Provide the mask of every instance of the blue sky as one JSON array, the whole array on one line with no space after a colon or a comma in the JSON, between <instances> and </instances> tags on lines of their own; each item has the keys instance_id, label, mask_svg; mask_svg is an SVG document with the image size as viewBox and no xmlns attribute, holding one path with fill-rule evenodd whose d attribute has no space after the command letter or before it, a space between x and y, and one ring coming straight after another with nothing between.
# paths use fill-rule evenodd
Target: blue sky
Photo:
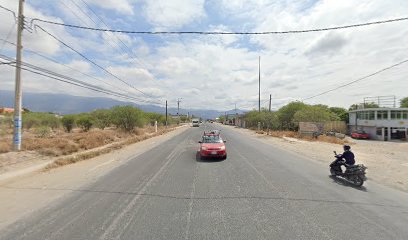
<instances>
[{"instance_id":1,"label":"blue sky","mask_svg":"<svg viewBox=\"0 0 408 240\"><path fill-rule=\"evenodd\" d=\"M100 78L99 81L30 53L24 52L24 60L69 76L144 99L163 102L167 99L173 106L178 98L183 97L185 107L225 110L233 108L236 102L238 108L249 109L257 106L258 56L261 56L262 102L266 102L271 93L273 97L273 107L277 108L293 100L299 100L340 85L376 71L387 66L408 58L408 36L407 21L352 29L302 34L262 36L218 36L184 35L180 36L111 34L78 30L44 24L40 25L73 47L127 82L154 97L150 99L95 67L39 30L30 33L25 30L23 38L24 47L43 54L82 72ZM30 18L36 17L48 20L93 27L105 27L92 12L93 10L110 28L127 30L236 31L269 31L303 29L336 26L402 17L408 12L408 1L402 0L321 1L215 0L70 0L62 1L26 0L25 17ZM307 103L318 103L345 107L363 100L365 96L396 95L398 99L408 95L407 66L402 66L331 94L312 99ZM23 89L27 92L52 92L86 96L99 96L103 95L30 74L23 73ZM14 70L7 66L0 66L0 74L4 89L14 89ZM5 38L14 24L12 15L1 9L0 37ZM17 11L17 0L0 0L1 5ZM15 47L6 43L0 52L15 57ZM14 28L8 40L14 42L16 37Z\"/></svg>"}]
</instances>

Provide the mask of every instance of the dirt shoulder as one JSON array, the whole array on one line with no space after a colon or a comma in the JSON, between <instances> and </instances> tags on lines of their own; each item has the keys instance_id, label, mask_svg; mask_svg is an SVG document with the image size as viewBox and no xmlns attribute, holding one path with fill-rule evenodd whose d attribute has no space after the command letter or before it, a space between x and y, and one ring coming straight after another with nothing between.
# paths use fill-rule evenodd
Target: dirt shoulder
<instances>
[{"instance_id":1,"label":"dirt shoulder","mask_svg":"<svg viewBox=\"0 0 408 240\"><path fill-rule=\"evenodd\" d=\"M103 130L97 129L93 129L88 132L82 132L70 133L60 132L49 137L43 138L34 137L30 132L25 133L26 137L24 142L25 148L19 152L8 152L0 154L0 181L12 177L43 168L47 166L48 168L57 167L95 157L143 140L156 136L164 134L177 128L174 126L169 128L160 127L156 133L152 127L147 127L143 129L138 129L133 133L126 133L112 129L107 129ZM7 141L10 143L11 139Z\"/></svg>"},{"instance_id":2,"label":"dirt shoulder","mask_svg":"<svg viewBox=\"0 0 408 240\"><path fill-rule=\"evenodd\" d=\"M83 161L68 165L58 168L54 168L47 171L36 171L22 176L0 181L0 229L29 214L41 208L83 186L95 182L102 176L133 158L157 146L188 129L188 127L179 127L173 131L157 136L126 146L121 149L117 150Z\"/></svg>"},{"instance_id":3,"label":"dirt shoulder","mask_svg":"<svg viewBox=\"0 0 408 240\"><path fill-rule=\"evenodd\" d=\"M367 140L361 140L347 139L351 144L352 150L356 156L357 163L362 163L368 167L367 174L369 181L374 181L380 184L408 192L408 142L387 142ZM268 136L265 134L259 134L247 129L230 127L236 130L253 136L266 143L299 154L303 155L315 161L327 164L334 160L333 151L342 152L342 145L338 144L314 141L307 141L289 137L285 137L281 138Z\"/></svg>"}]
</instances>

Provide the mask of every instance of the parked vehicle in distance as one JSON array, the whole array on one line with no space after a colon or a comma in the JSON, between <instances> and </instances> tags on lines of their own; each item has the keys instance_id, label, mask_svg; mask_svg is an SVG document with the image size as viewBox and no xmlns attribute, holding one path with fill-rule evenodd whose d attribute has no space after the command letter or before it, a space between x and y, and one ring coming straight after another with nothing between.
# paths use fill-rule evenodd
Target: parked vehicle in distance
<instances>
[{"instance_id":1,"label":"parked vehicle in distance","mask_svg":"<svg viewBox=\"0 0 408 240\"><path fill-rule=\"evenodd\" d=\"M199 127L200 126L200 122L199 119L195 118L193 119L192 120L192 126L195 127Z\"/></svg>"},{"instance_id":2,"label":"parked vehicle in distance","mask_svg":"<svg viewBox=\"0 0 408 240\"><path fill-rule=\"evenodd\" d=\"M359 130L351 133L351 138L360 139L370 139L370 138L369 134L362 130Z\"/></svg>"},{"instance_id":3,"label":"parked vehicle in distance","mask_svg":"<svg viewBox=\"0 0 408 240\"><path fill-rule=\"evenodd\" d=\"M217 157L216 158L226 159L227 157L226 147L225 142L227 142L223 140L219 134L211 134L207 133L209 134L204 134L201 141L199 141L200 146L199 151L199 155L201 159L208 158L206 157L211 158Z\"/></svg>"}]
</instances>

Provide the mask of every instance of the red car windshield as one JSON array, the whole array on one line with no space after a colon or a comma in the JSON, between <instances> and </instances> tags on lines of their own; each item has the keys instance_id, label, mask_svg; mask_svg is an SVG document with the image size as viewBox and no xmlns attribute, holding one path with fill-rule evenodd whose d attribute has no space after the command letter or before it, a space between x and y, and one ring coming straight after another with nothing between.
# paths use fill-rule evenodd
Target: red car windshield
<instances>
[{"instance_id":1,"label":"red car windshield","mask_svg":"<svg viewBox=\"0 0 408 240\"><path fill-rule=\"evenodd\" d=\"M204 137L203 135L202 142L203 143L221 143L223 142L221 138L217 135L205 135Z\"/></svg>"}]
</instances>

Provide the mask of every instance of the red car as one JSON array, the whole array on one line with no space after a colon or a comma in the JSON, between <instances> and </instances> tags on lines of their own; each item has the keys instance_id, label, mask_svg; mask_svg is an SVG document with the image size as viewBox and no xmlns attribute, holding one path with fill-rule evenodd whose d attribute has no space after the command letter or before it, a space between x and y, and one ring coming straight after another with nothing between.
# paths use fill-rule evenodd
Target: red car
<instances>
[{"instance_id":1,"label":"red car","mask_svg":"<svg viewBox=\"0 0 408 240\"><path fill-rule=\"evenodd\" d=\"M202 159L208 157L215 157L225 159L227 158L227 154L226 150L225 141L221 138L219 134L212 134L206 133L206 134L202 136L202 140L200 142L199 140L200 146L199 152L201 160Z\"/></svg>"},{"instance_id":2,"label":"red car","mask_svg":"<svg viewBox=\"0 0 408 240\"><path fill-rule=\"evenodd\" d=\"M368 134L365 132L361 130L359 130L355 132L352 132L351 137L357 139L368 139L370 138L369 134Z\"/></svg>"}]
</instances>

